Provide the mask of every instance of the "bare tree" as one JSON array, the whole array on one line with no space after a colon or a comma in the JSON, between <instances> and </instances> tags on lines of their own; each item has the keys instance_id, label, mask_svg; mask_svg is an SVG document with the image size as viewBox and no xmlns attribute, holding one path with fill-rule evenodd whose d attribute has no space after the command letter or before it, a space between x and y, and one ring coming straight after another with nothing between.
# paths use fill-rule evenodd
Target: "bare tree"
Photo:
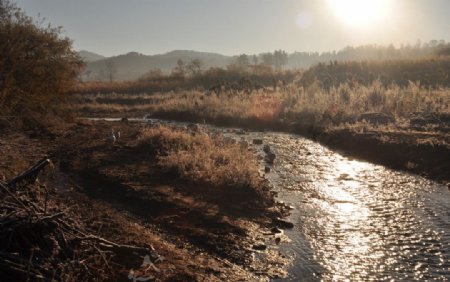
<instances>
[{"instance_id":1,"label":"bare tree","mask_svg":"<svg viewBox=\"0 0 450 282\"><path fill-rule=\"evenodd\" d=\"M244 67L246 67L250 65L250 61L248 56L246 54L242 54L238 56L236 60L237 65Z\"/></svg>"},{"instance_id":2,"label":"bare tree","mask_svg":"<svg viewBox=\"0 0 450 282\"><path fill-rule=\"evenodd\" d=\"M252 58L252 62L254 66L258 65L259 62L258 57L259 56L253 55Z\"/></svg>"},{"instance_id":3,"label":"bare tree","mask_svg":"<svg viewBox=\"0 0 450 282\"><path fill-rule=\"evenodd\" d=\"M203 64L201 60L199 59L194 59L190 61L189 64L187 64L186 68L189 73L193 76L195 76L201 73L201 69Z\"/></svg>"},{"instance_id":4,"label":"bare tree","mask_svg":"<svg viewBox=\"0 0 450 282\"><path fill-rule=\"evenodd\" d=\"M286 52L282 50L276 50L273 55L274 61L274 65L277 70L281 70L282 67L287 64L288 56Z\"/></svg>"},{"instance_id":5,"label":"bare tree","mask_svg":"<svg viewBox=\"0 0 450 282\"><path fill-rule=\"evenodd\" d=\"M274 65L274 55L272 53L268 52L269 53L263 53L262 56L262 63L267 66L271 66Z\"/></svg>"},{"instance_id":6,"label":"bare tree","mask_svg":"<svg viewBox=\"0 0 450 282\"><path fill-rule=\"evenodd\" d=\"M184 76L186 72L186 66L185 62L181 59L178 59L177 62L177 64L171 73L179 75Z\"/></svg>"},{"instance_id":7,"label":"bare tree","mask_svg":"<svg viewBox=\"0 0 450 282\"><path fill-rule=\"evenodd\" d=\"M112 61L110 60L106 62L105 71L106 75L110 82L113 82L116 77L117 71L117 69L115 63Z\"/></svg>"}]
</instances>

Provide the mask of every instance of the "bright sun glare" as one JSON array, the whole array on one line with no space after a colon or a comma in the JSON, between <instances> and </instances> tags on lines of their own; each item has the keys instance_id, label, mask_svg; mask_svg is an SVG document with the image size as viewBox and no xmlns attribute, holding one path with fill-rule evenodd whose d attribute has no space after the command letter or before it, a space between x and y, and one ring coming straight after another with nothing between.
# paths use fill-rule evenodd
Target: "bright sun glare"
<instances>
[{"instance_id":1,"label":"bright sun glare","mask_svg":"<svg viewBox=\"0 0 450 282\"><path fill-rule=\"evenodd\" d=\"M382 22L387 16L391 9L390 5L392 2L392 0L328 0L330 6L333 11L340 20L350 27L357 28L365 28L372 27Z\"/></svg>"}]
</instances>

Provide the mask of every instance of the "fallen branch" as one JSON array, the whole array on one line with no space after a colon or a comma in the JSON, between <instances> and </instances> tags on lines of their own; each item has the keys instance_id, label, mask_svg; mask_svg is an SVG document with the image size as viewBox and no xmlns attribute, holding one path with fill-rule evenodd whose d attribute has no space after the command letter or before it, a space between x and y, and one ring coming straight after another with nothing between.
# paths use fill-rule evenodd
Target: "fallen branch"
<instances>
[{"instance_id":1,"label":"fallen branch","mask_svg":"<svg viewBox=\"0 0 450 282\"><path fill-rule=\"evenodd\" d=\"M16 281L35 280L63 280L71 275L76 281L100 280L112 277L116 271L110 262L114 257L114 265L117 261L121 267L133 267L138 264L149 259L155 263L164 260L154 250L151 246L141 247L133 245L122 245L91 234L77 218L71 218L70 212L65 212L51 202L51 209L47 210L47 197L40 197L38 185L28 185L35 180L42 169L51 162L48 158L44 158L8 183L0 180L0 280ZM19 185L21 189L13 189Z\"/></svg>"},{"instance_id":2,"label":"fallen branch","mask_svg":"<svg viewBox=\"0 0 450 282\"><path fill-rule=\"evenodd\" d=\"M8 184L9 187L13 187L14 188L20 183L25 181L28 183L33 183L35 182L40 171L44 169L48 164L51 164L51 160L46 157L45 157L38 162L32 167L13 179Z\"/></svg>"},{"instance_id":3,"label":"fallen branch","mask_svg":"<svg viewBox=\"0 0 450 282\"><path fill-rule=\"evenodd\" d=\"M94 241L100 244L98 245L104 248L108 249L116 253L133 253L133 252L137 253L141 255L149 255L154 259L156 259L160 256L157 256L155 252L152 248L140 247L132 245L126 245L118 244L97 236L92 235L88 235L84 237L76 237L76 240L85 241Z\"/></svg>"}]
</instances>

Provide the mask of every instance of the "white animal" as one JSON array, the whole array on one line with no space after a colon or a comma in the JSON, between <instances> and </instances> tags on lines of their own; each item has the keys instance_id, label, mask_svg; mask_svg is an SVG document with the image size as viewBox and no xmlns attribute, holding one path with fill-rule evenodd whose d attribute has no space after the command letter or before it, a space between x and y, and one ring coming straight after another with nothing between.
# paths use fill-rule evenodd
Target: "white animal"
<instances>
[{"instance_id":1,"label":"white animal","mask_svg":"<svg viewBox=\"0 0 450 282\"><path fill-rule=\"evenodd\" d=\"M114 129L111 129L111 132L109 137L108 140L109 141L114 145L117 140L117 139L114 133Z\"/></svg>"}]
</instances>

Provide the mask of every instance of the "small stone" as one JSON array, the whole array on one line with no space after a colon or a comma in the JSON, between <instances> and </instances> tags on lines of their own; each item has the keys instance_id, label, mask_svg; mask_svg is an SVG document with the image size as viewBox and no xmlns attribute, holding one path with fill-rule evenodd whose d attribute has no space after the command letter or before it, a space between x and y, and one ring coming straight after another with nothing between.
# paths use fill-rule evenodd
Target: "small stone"
<instances>
[{"instance_id":1,"label":"small stone","mask_svg":"<svg viewBox=\"0 0 450 282\"><path fill-rule=\"evenodd\" d=\"M290 229L291 229L295 226L294 225L293 223L283 219L277 218L273 220L276 225L281 228Z\"/></svg>"},{"instance_id":2,"label":"small stone","mask_svg":"<svg viewBox=\"0 0 450 282\"><path fill-rule=\"evenodd\" d=\"M254 246L253 244L253 249L256 250L263 251L267 249L267 246L264 244L255 244Z\"/></svg>"},{"instance_id":3,"label":"small stone","mask_svg":"<svg viewBox=\"0 0 450 282\"><path fill-rule=\"evenodd\" d=\"M278 229L280 228L274 227L272 229L271 227L271 232L275 234L279 234L282 233L282 230Z\"/></svg>"},{"instance_id":4,"label":"small stone","mask_svg":"<svg viewBox=\"0 0 450 282\"><path fill-rule=\"evenodd\" d=\"M271 170L269 166L265 166L264 171L265 173L269 173L270 171Z\"/></svg>"},{"instance_id":5,"label":"small stone","mask_svg":"<svg viewBox=\"0 0 450 282\"><path fill-rule=\"evenodd\" d=\"M270 152L269 152L266 157L266 160L268 164L273 164L276 157L276 155L274 153Z\"/></svg>"},{"instance_id":6,"label":"small stone","mask_svg":"<svg viewBox=\"0 0 450 282\"><path fill-rule=\"evenodd\" d=\"M247 141L243 140L242 139L239 143L240 147L244 149L245 149L249 146L248 145Z\"/></svg>"},{"instance_id":7,"label":"small stone","mask_svg":"<svg viewBox=\"0 0 450 282\"><path fill-rule=\"evenodd\" d=\"M253 139L253 144L258 145L262 145L263 144L263 140L261 139Z\"/></svg>"}]
</instances>

